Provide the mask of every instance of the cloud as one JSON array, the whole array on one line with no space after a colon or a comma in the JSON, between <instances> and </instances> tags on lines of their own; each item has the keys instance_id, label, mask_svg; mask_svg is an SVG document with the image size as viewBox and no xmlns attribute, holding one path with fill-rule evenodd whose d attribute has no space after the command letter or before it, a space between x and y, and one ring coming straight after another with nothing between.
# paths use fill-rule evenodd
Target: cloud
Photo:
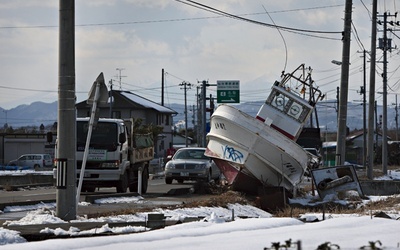
<instances>
[{"instance_id":1,"label":"cloud","mask_svg":"<svg viewBox=\"0 0 400 250\"><path fill-rule=\"evenodd\" d=\"M0 10L5 10L9 9L9 10L22 8L39 7L53 8L58 6L59 2L58 1L50 0L31 0L27 1L23 0L2 0L0 4Z\"/></svg>"}]
</instances>

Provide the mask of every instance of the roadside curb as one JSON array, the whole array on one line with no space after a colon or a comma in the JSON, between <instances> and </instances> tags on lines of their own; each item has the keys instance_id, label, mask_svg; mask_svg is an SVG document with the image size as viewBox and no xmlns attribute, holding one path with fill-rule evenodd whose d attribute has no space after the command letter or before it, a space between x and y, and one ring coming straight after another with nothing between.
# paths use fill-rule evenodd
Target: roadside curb
<instances>
[{"instance_id":1,"label":"roadside curb","mask_svg":"<svg viewBox=\"0 0 400 250\"><path fill-rule=\"evenodd\" d=\"M1 175L0 178L0 188L1 186L3 190L9 187L18 186L27 186L41 184L46 183L50 183L54 185L55 181L53 175L40 173L40 171L36 172L38 173L31 173L20 175Z\"/></svg>"},{"instance_id":2,"label":"roadside curb","mask_svg":"<svg viewBox=\"0 0 400 250\"><path fill-rule=\"evenodd\" d=\"M52 199L48 199L50 200L33 201L24 201L8 203L0 203L0 210L2 210L2 211L7 207L23 206L27 206L41 204L52 203L56 203L56 200Z\"/></svg>"},{"instance_id":3,"label":"roadside curb","mask_svg":"<svg viewBox=\"0 0 400 250\"><path fill-rule=\"evenodd\" d=\"M12 191L16 191L20 188L34 187L47 186L54 186L54 183L51 183L47 182L45 183L26 184L14 185L0 185L0 190Z\"/></svg>"},{"instance_id":4,"label":"roadside curb","mask_svg":"<svg viewBox=\"0 0 400 250\"><path fill-rule=\"evenodd\" d=\"M73 238L104 236L127 234L131 234L133 232L121 233L106 232L100 233L91 233L79 235L56 235L52 233L41 233L41 230L46 229L50 229L54 230L58 228L68 231L72 227L77 228L81 231L93 230L94 229L99 229L105 225L111 228L118 227L125 227L129 226L136 227L146 227L145 231L150 231L178 224L202 220L202 217L189 217L182 220L166 220L163 214L149 214L145 221L121 222L72 222L60 223L42 224L18 225L2 226L7 229L10 230L18 231L23 238L30 242L33 241L40 241L50 239Z\"/></svg>"}]
</instances>

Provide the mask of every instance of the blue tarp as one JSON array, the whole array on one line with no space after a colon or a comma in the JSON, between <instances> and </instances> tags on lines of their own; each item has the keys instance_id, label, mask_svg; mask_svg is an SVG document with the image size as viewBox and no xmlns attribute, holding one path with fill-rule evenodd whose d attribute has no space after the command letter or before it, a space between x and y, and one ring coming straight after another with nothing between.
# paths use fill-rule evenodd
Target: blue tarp
<instances>
[{"instance_id":1,"label":"blue tarp","mask_svg":"<svg viewBox=\"0 0 400 250\"><path fill-rule=\"evenodd\" d=\"M26 166L6 166L0 165L0 170L32 170L33 168L34 167Z\"/></svg>"}]
</instances>

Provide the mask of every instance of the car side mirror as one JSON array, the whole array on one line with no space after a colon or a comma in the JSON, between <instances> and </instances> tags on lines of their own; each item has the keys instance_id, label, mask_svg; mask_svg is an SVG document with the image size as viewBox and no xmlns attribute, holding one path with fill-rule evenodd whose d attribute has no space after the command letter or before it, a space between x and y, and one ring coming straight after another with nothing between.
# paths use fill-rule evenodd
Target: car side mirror
<instances>
[{"instance_id":1,"label":"car side mirror","mask_svg":"<svg viewBox=\"0 0 400 250\"><path fill-rule=\"evenodd\" d=\"M125 133L120 133L119 136L119 143L121 143L121 144L126 142L126 138Z\"/></svg>"}]
</instances>

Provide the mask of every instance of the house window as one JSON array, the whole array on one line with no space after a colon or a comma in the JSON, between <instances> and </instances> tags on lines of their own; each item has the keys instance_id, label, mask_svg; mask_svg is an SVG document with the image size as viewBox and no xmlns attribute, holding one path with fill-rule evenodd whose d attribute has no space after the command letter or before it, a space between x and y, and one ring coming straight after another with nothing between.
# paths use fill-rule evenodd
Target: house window
<instances>
[{"instance_id":1,"label":"house window","mask_svg":"<svg viewBox=\"0 0 400 250\"><path fill-rule=\"evenodd\" d=\"M164 149L164 140L161 140L160 144L159 145L159 151L165 150Z\"/></svg>"},{"instance_id":2,"label":"house window","mask_svg":"<svg viewBox=\"0 0 400 250\"><path fill-rule=\"evenodd\" d=\"M158 114L157 117L157 125L162 125L163 123L163 119L164 115L162 114Z\"/></svg>"},{"instance_id":3,"label":"house window","mask_svg":"<svg viewBox=\"0 0 400 250\"><path fill-rule=\"evenodd\" d=\"M169 120L170 116L168 115L166 115L165 118L165 125L170 125L170 120L169 122L170 118Z\"/></svg>"},{"instance_id":4,"label":"house window","mask_svg":"<svg viewBox=\"0 0 400 250\"><path fill-rule=\"evenodd\" d=\"M112 118L121 119L121 112L119 111L112 111Z\"/></svg>"}]
</instances>

